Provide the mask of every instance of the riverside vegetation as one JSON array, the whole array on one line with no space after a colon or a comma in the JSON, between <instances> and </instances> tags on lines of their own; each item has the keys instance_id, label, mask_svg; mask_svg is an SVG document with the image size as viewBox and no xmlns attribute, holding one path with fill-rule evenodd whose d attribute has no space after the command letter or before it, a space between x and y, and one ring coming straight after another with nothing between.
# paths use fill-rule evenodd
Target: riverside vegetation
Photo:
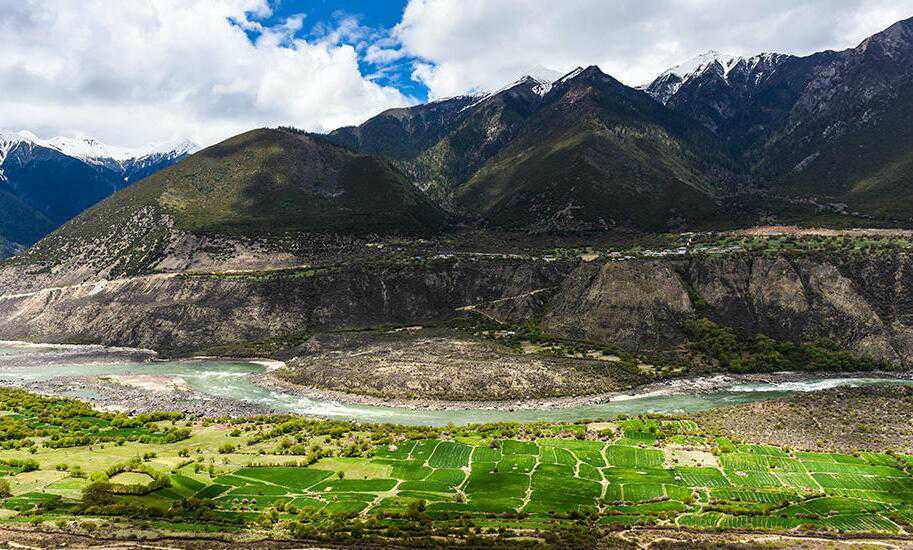
<instances>
[{"instance_id":1,"label":"riverside vegetation","mask_svg":"<svg viewBox=\"0 0 913 550\"><path fill-rule=\"evenodd\" d=\"M588 546L624 544L613 533L646 533L675 527L679 536L720 536L730 531L818 536L859 536L905 538L913 533L913 456L884 447L840 453L742 441L710 431L712 412L694 418L646 416L560 424L494 424L440 428L358 424L282 415L198 421L174 414L151 414L129 417L94 411L79 401L40 397L18 390L0 389L2 451L0 455L0 527L44 533L48 537L162 538L181 544L266 540L277 545L296 541L419 546ZM877 408L895 406L891 393L880 393Z\"/></svg>"}]
</instances>

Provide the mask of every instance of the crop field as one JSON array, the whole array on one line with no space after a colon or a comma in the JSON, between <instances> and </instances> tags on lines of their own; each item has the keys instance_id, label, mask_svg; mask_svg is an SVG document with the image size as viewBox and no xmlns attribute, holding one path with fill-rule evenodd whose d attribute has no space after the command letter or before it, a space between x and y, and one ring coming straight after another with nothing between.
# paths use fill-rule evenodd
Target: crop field
<instances>
[{"instance_id":1,"label":"crop field","mask_svg":"<svg viewBox=\"0 0 913 550\"><path fill-rule=\"evenodd\" d=\"M504 424L459 428L397 428L268 416L214 424L163 417L130 426L138 437L119 441L106 434L126 421L102 416L88 423L81 408L71 424L66 413L35 410L42 404L29 401L28 407L13 407L18 415L0 416L7 428L30 424L29 414L41 415L54 440L25 429L17 440L8 428L6 448L0 452L1 521L55 525L69 521L159 521L162 530L257 532L273 538L372 536L396 539L423 526L436 536L463 536L466 525L508 536L514 528L537 532L577 525L608 530L636 527L680 527L698 530L745 530L759 532L876 534L904 537L913 533L913 461L905 454L858 453L854 455L798 452L771 446L745 444L701 433L697 425L687 420L646 418L599 423L593 430L586 423L521 425ZM96 437L61 448L60 441L70 428Z\"/></svg>"}]
</instances>

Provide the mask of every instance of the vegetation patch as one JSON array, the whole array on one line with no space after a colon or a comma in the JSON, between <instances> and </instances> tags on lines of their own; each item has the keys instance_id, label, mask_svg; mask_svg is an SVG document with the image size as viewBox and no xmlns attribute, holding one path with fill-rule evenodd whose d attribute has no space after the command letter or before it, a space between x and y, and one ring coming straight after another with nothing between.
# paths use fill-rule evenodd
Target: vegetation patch
<instances>
[{"instance_id":1,"label":"vegetation patch","mask_svg":"<svg viewBox=\"0 0 913 550\"><path fill-rule=\"evenodd\" d=\"M167 420L189 431L187 437L171 442L138 439L119 442L94 442L64 449L43 445L53 440L37 438L30 447L0 450L0 463L9 469L0 481L0 501L6 511L0 521L59 521L73 530L91 517L129 525L155 523L157 532L244 533L250 538L411 545L433 541L467 542L484 536L486 545L564 540L566 529L605 531L643 526L680 527L709 532L746 529L776 533L908 536L913 504L913 459L906 455L875 452L851 454L828 451L799 451L778 445L709 434L693 419L651 416L569 424L490 424L461 427L415 427L359 424L284 416L269 416L208 421ZM2 418L16 416L25 424L49 420L48 409L81 410L78 405L28 395L30 407L21 407L19 397ZM668 457L685 450L713 457L700 467L669 463ZM228 443L232 452L218 452Z\"/></svg>"}]
</instances>

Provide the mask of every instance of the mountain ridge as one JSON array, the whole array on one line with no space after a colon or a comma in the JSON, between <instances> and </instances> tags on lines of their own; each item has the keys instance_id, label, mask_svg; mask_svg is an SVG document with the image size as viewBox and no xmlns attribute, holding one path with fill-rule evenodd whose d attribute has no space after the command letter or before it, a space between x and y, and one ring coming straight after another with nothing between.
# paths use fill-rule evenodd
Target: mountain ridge
<instances>
[{"instance_id":1,"label":"mountain ridge","mask_svg":"<svg viewBox=\"0 0 913 550\"><path fill-rule=\"evenodd\" d=\"M534 157L533 151L560 150L562 138L578 143L569 155L549 157L551 162L576 164L576 159L621 155L624 172L641 174L639 182L627 187L628 206L642 200L647 188L655 199L662 186L713 187L708 180L727 174L729 162L712 142L712 137L699 128L689 128L680 116L602 72L597 66L580 67L549 83L528 75L494 92L479 96L464 96L382 113L359 126L332 131L328 138L367 153L386 154L416 181L417 185L449 210L494 227L536 230L599 229L626 225L652 230L676 226L679 215L664 208L655 209L649 216L624 216L622 203L605 209L592 203L582 208L560 188L573 189L560 166L532 168L528 163L523 170L552 173L557 179L525 187L512 176L497 174L502 168L513 172L516 160ZM624 126L611 130L603 123L586 124L587 116L573 112L573 106L562 110L551 108L564 97L572 105L577 99L565 96L568 90L614 98L606 101L581 101L595 118ZM712 196L695 197L679 203L688 219L708 214ZM583 187L593 189L622 184L618 178L604 178L604 185L592 185L605 175L606 164L602 162ZM640 134L642 122L647 120L647 133L657 131L657 143L671 143L660 151L645 152L651 147ZM658 154L665 159L666 166L676 168L662 177L650 165L650 156ZM690 149L714 149L704 167ZM535 202L540 220L532 220L519 211ZM554 130L577 127L577 138ZM674 184L671 173L690 175ZM618 143L606 151L608 134ZM614 193L599 191L598 195L610 200ZM665 181L652 188L656 176ZM706 195L705 189L696 189L698 195ZM391 152L391 142L397 149Z\"/></svg>"},{"instance_id":2,"label":"mountain ridge","mask_svg":"<svg viewBox=\"0 0 913 550\"><path fill-rule=\"evenodd\" d=\"M420 105L386 110L361 124L318 135L288 130L257 130L191 156L170 173L182 180L165 186L186 193L166 197L189 210L171 209L172 219L188 232L248 235L254 227L268 233L281 229L343 236L413 234L463 227L541 233L620 230L647 232L743 225L785 216L799 221L846 210L833 205L847 203L858 211L848 223L869 220L889 222L913 217L908 133L894 122L903 119L913 64L913 19L899 22L848 50L821 52L803 57L771 53L745 58L711 52L665 72L648 87L630 88L594 66L580 67L552 81L527 75L493 92L447 98ZM337 162L349 165L357 159L367 170L365 193L345 222L346 207L319 193L319 185L331 185L339 173ZM238 155L251 158L261 185L248 185L224 164ZM861 149L871 158L882 158L891 170L860 157ZM226 149L228 142L238 146L218 159L210 151ZM279 164L267 162L266 150L278 152ZM315 185L307 201L295 193ZM247 138L268 135L262 148ZM393 208L378 213L372 201ZM101 203L101 210L125 202ZM276 195L277 188L291 192L290 196ZM154 189L158 180L141 185ZM43 148L46 155L62 153Z\"/></svg>"},{"instance_id":3,"label":"mountain ridge","mask_svg":"<svg viewBox=\"0 0 913 550\"><path fill-rule=\"evenodd\" d=\"M200 147L188 140L177 140L134 149L111 147L90 139L55 138L44 140L27 131L0 133L0 211L17 211L20 222L15 228L10 220L0 224L0 235L6 240L24 247L30 245L76 215L118 190L179 161L196 151ZM7 253L13 248L4 247Z\"/></svg>"},{"instance_id":4,"label":"mountain ridge","mask_svg":"<svg viewBox=\"0 0 913 550\"><path fill-rule=\"evenodd\" d=\"M748 164L753 180L769 186L783 180L792 181L791 172L803 170L819 147L878 119L879 95L899 88L899 83L909 76L913 62L913 18L896 23L864 40L854 47L839 51L828 50L801 57L785 54L762 54L737 61L725 71L717 59L709 60L680 77L670 68L643 89L669 107L698 121L724 141L737 159Z\"/></svg>"}]
</instances>

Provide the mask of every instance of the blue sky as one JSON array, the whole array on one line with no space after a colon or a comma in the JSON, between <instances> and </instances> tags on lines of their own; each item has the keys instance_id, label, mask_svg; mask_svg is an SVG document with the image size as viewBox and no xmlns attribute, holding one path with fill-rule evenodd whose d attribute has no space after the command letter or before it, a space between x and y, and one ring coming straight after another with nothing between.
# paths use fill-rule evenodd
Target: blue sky
<instances>
[{"instance_id":1,"label":"blue sky","mask_svg":"<svg viewBox=\"0 0 913 550\"><path fill-rule=\"evenodd\" d=\"M287 125L320 132L360 123L385 110L464 93L498 89L524 75L564 74L577 66L595 65L628 85L645 84L670 67L710 49L737 56L771 52L805 55L819 50L852 48L868 36L913 15L913 0L207 0L73 0L0 1L0 124L3 130L28 130L43 138L88 136L113 145L132 147L187 137L205 146L253 128Z\"/></svg>"},{"instance_id":2,"label":"blue sky","mask_svg":"<svg viewBox=\"0 0 913 550\"><path fill-rule=\"evenodd\" d=\"M376 34L366 37L361 43L362 47L368 45L373 38L386 36L395 25L400 22L407 0L278 0L271 3L273 10L272 16L261 21L266 26L280 24L288 18L300 14L305 14L304 26L297 36L306 39L311 39L339 26L341 21L348 18L355 18L364 28L373 30ZM366 62L362 55L359 64L362 74L374 77L379 84L394 86L405 94L420 101L426 101L428 97L428 88L423 84L412 79L412 63L415 59L407 57L383 67Z\"/></svg>"},{"instance_id":3,"label":"blue sky","mask_svg":"<svg viewBox=\"0 0 913 550\"><path fill-rule=\"evenodd\" d=\"M366 26L390 28L399 21L407 0L282 0L274 4L274 14L273 19L277 21L298 13L304 13L313 21L332 22L338 13L358 16Z\"/></svg>"}]
</instances>

